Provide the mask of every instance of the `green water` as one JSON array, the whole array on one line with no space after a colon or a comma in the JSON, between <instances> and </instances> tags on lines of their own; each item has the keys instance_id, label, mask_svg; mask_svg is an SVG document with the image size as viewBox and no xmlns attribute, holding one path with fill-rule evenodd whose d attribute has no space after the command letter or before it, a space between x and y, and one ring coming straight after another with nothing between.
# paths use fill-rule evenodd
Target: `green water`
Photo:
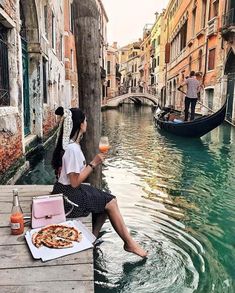
<instances>
[{"instance_id":1,"label":"green water","mask_svg":"<svg viewBox=\"0 0 235 293\"><path fill-rule=\"evenodd\" d=\"M186 139L160 134L154 125L151 109L147 107L136 108L128 104L117 110L110 110L102 113L103 117L103 133L109 136L112 147L110 154L103 168L103 177L105 186L117 197L122 214L129 229L134 238L142 244L149 252L149 257L147 261L142 261L137 257L123 251L122 243L108 222L104 225L102 232L103 243L95 251L95 285L96 293L115 292L165 292L170 293L181 292L235 292L235 271L234 267L235 259L235 141L235 130L228 125L223 125L201 139ZM51 152L50 147L41 158L34 158L33 163L40 161L17 183L32 184L51 184L55 180L49 164Z\"/></svg>"}]
</instances>

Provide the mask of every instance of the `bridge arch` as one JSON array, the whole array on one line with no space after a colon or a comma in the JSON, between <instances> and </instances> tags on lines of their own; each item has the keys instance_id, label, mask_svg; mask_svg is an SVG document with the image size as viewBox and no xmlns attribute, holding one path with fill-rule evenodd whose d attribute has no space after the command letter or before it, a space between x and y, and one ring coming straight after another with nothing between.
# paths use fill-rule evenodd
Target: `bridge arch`
<instances>
[{"instance_id":1,"label":"bridge arch","mask_svg":"<svg viewBox=\"0 0 235 293\"><path fill-rule=\"evenodd\" d=\"M116 107L125 100L129 98L144 98L150 101L155 105L159 104L158 103L158 98L155 96L148 93L127 93L122 95L121 95L107 100L107 107Z\"/></svg>"}]
</instances>

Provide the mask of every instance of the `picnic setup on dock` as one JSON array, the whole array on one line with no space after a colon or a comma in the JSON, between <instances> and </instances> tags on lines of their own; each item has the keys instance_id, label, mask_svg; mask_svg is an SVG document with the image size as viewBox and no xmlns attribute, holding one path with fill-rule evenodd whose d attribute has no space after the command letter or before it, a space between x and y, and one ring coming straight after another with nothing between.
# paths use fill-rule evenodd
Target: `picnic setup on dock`
<instances>
[{"instance_id":1,"label":"picnic setup on dock","mask_svg":"<svg viewBox=\"0 0 235 293\"><path fill-rule=\"evenodd\" d=\"M54 289L57 292L94 292L93 261L93 244L95 238L91 231L92 227L90 215L84 218L66 219L60 224L57 216L53 223L53 215L44 215L50 206L54 204L54 199L58 200L55 195L51 196L52 185L2 185L0 188L0 218L1 248L0 252L1 262L0 274L1 284L0 292L52 292ZM39 198L43 207L43 213L37 208L38 214L31 215L31 206L34 198ZM24 217L23 230L20 230L22 223L16 220L16 214L20 219L20 212L12 214L17 205L22 208ZM34 222L33 226L38 226L33 229L31 219L35 216L39 218L44 218L45 222ZM13 199L13 208L12 205L12 194L15 199L19 193L20 203ZM53 210L58 217L58 201L57 203L57 209ZM47 199L51 199L49 205Z\"/></svg>"}]
</instances>

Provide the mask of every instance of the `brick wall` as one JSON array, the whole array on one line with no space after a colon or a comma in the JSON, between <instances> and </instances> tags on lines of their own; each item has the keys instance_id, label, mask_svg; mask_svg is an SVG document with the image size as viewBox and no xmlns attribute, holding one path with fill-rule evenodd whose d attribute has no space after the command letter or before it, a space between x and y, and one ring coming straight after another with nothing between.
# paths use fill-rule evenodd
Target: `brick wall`
<instances>
[{"instance_id":1,"label":"brick wall","mask_svg":"<svg viewBox=\"0 0 235 293\"><path fill-rule=\"evenodd\" d=\"M23 154L22 149L21 123L19 118L17 118L17 125L18 131L14 134L11 133L7 131L1 131L0 134L0 176L20 158L21 158Z\"/></svg>"},{"instance_id":2,"label":"brick wall","mask_svg":"<svg viewBox=\"0 0 235 293\"><path fill-rule=\"evenodd\" d=\"M47 111L44 111L43 128L43 137L45 141L50 135L50 134L54 129L57 123L56 122L56 116L53 110L48 109Z\"/></svg>"},{"instance_id":3,"label":"brick wall","mask_svg":"<svg viewBox=\"0 0 235 293\"><path fill-rule=\"evenodd\" d=\"M2 1L1 2L0 7L13 19L17 18L16 17L16 2L18 1L14 0L4 0Z\"/></svg>"}]
</instances>

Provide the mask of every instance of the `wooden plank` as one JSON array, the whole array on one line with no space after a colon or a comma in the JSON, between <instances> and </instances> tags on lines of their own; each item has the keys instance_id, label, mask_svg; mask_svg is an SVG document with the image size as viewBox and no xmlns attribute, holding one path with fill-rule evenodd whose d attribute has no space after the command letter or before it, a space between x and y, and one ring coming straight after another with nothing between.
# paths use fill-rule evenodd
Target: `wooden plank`
<instances>
[{"instance_id":1,"label":"wooden plank","mask_svg":"<svg viewBox=\"0 0 235 293\"><path fill-rule=\"evenodd\" d=\"M60 293L77 293L75 292L84 293L89 293L94 292L94 283L91 281L64 281L57 280L55 286L55 283L49 282L44 282L33 284L25 285L19 284L14 286L12 285L7 285L1 286L1 283L0 286L0 292L3 293L36 293L49 293L53 292ZM59 278L61 276L58 276L58 280Z\"/></svg>"},{"instance_id":2,"label":"wooden plank","mask_svg":"<svg viewBox=\"0 0 235 293\"><path fill-rule=\"evenodd\" d=\"M93 264L85 264L81 265L67 265L47 266L23 268L0 269L0 281L1 285L12 285L10 284L19 285L25 285L38 284L41 282L57 282L58 280L63 281L81 281L88 280L93 281ZM57 287L55 284L55 289Z\"/></svg>"},{"instance_id":3,"label":"wooden plank","mask_svg":"<svg viewBox=\"0 0 235 293\"><path fill-rule=\"evenodd\" d=\"M13 263L15 268L22 268L33 267L31 268L40 267L44 267L61 265L84 264L93 264L92 249L87 250L62 257L47 262L43 262L40 260L34 260L26 244L22 245L15 245L1 246L0 253L0 258L1 260L0 265L0 269L8 269L12 268Z\"/></svg>"},{"instance_id":4,"label":"wooden plank","mask_svg":"<svg viewBox=\"0 0 235 293\"><path fill-rule=\"evenodd\" d=\"M8 195L11 195L12 197L13 192L12 194L13 189L17 188L19 192L19 196L21 197L25 195L37 196L38 195L50 194L53 188L53 186L51 185L1 185L0 188L0 197Z\"/></svg>"}]
</instances>

